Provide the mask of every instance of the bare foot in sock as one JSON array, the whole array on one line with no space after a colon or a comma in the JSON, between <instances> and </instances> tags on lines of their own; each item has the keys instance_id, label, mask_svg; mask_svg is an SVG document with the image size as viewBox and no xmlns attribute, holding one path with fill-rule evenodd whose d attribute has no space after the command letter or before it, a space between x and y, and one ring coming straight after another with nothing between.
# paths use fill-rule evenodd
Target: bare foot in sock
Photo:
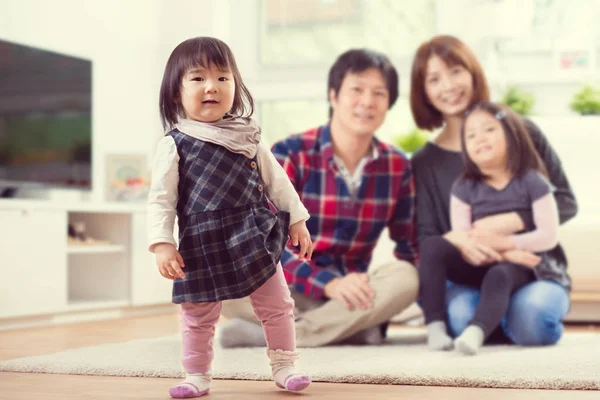
<instances>
[{"instance_id":1,"label":"bare foot in sock","mask_svg":"<svg viewBox=\"0 0 600 400\"><path fill-rule=\"evenodd\" d=\"M220 339L220 343L223 348L244 347L266 347L266 342L262 326L239 318L228 320L221 330Z\"/></svg>"},{"instance_id":2,"label":"bare foot in sock","mask_svg":"<svg viewBox=\"0 0 600 400\"><path fill-rule=\"evenodd\" d=\"M430 350L437 351L445 351L453 349L453 341L451 337L447 334L446 326L443 321L435 321L427 324L428 336L428 346Z\"/></svg>"},{"instance_id":3,"label":"bare foot in sock","mask_svg":"<svg viewBox=\"0 0 600 400\"><path fill-rule=\"evenodd\" d=\"M191 398L200 397L208 394L210 390L211 375L207 374L187 374L186 379L182 382L169 390L169 393L172 398Z\"/></svg>"},{"instance_id":4,"label":"bare foot in sock","mask_svg":"<svg viewBox=\"0 0 600 400\"><path fill-rule=\"evenodd\" d=\"M476 355L479 349L482 345L484 340L484 334L483 330L479 327L474 325L469 325L465 330L455 341L455 346L456 350L465 355Z\"/></svg>"}]
</instances>

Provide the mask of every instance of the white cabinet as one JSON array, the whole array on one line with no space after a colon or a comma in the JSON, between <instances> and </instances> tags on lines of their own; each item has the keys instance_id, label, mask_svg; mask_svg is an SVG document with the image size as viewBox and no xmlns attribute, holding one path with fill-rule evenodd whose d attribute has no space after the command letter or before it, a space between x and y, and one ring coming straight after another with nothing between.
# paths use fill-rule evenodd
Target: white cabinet
<instances>
[{"instance_id":1,"label":"white cabinet","mask_svg":"<svg viewBox=\"0 0 600 400\"><path fill-rule=\"evenodd\" d=\"M66 213L33 209L0 209L0 318L53 312L63 309L66 302L67 291L66 250ZM58 236L64 240L57 240Z\"/></svg>"},{"instance_id":2,"label":"white cabinet","mask_svg":"<svg viewBox=\"0 0 600 400\"><path fill-rule=\"evenodd\" d=\"M27 317L92 310L118 309L128 307L170 304L172 282L160 276L155 265L154 256L148 251L146 239L146 214L144 205L60 204L40 201L0 200L0 305L0 318ZM68 222L85 222L86 234L105 243L87 245L67 243Z\"/></svg>"},{"instance_id":3,"label":"white cabinet","mask_svg":"<svg viewBox=\"0 0 600 400\"><path fill-rule=\"evenodd\" d=\"M67 245L68 259L67 265L68 285L68 309L79 309L100 306L129 305L130 271L130 254L133 250L130 245L129 236L130 214L123 212L113 212L81 211L68 211L68 222L84 222L86 227L86 234L95 239L110 242L106 245Z\"/></svg>"}]
</instances>

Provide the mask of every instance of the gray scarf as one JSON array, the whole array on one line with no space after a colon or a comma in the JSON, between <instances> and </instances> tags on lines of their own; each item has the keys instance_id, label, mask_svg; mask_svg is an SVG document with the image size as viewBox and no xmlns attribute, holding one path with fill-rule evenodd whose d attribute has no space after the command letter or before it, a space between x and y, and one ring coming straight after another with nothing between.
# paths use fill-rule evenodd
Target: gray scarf
<instances>
[{"instance_id":1,"label":"gray scarf","mask_svg":"<svg viewBox=\"0 0 600 400\"><path fill-rule=\"evenodd\" d=\"M244 155L248 158L254 158L257 153L260 140L261 131L259 126L253 119L246 117L241 117L227 114L221 120L211 123L207 123L186 119L180 119L176 126L178 130L188 135L204 141L220 145L232 152Z\"/></svg>"}]
</instances>

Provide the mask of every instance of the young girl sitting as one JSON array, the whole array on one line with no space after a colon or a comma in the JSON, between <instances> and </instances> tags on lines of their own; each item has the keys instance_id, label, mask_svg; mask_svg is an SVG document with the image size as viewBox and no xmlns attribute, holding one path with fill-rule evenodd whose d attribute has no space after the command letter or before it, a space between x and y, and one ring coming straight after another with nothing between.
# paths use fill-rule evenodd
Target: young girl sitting
<instances>
[{"instance_id":1,"label":"young girl sitting","mask_svg":"<svg viewBox=\"0 0 600 400\"><path fill-rule=\"evenodd\" d=\"M474 266L467 263L456 248L444 239L440 239L437 255L421 254L420 272L422 304L428 329L428 344L433 350L450 350L453 346L462 354L475 355L486 338L498 325L507 311L511 295L521 287L536 279L550 279L570 289L570 280L563 265L557 262L551 251L558 245L558 212L551 186L545 175L545 169L520 118L508 108L491 103L484 102L473 107L464 121L461 136L466 173L453 184L450 201L450 215L452 230L475 236L485 245L480 250L496 261L484 266ZM461 284L470 285L481 289L481 298L473 319L463 333L453 343L446 330L445 291L446 279ZM476 221L485 217L508 212L517 212L524 219L525 231L515 234L504 232L488 232L473 228Z\"/></svg>"},{"instance_id":2,"label":"young girl sitting","mask_svg":"<svg viewBox=\"0 0 600 400\"><path fill-rule=\"evenodd\" d=\"M250 117L253 110L253 100L241 77L230 49L226 44L215 38L199 37L184 41L174 49L167 62L160 91L160 115L167 135L158 142L153 168L152 184L149 196L149 241L161 275L173 281L173 302L181 305L183 364L186 374L185 381L170 389L170 395L175 398L199 397L208 393L211 380L210 369L213 356L213 339L223 300L249 296L255 312L262 323L267 344L267 353L277 387L295 391L302 390L310 384L310 377L294 371L295 345L294 305L279 262L289 234L294 245L300 245L300 257L311 258L312 242L305 223L309 216L287 176L269 150L260 143L260 128ZM179 228L179 249L173 238L174 220L177 215ZM280 211L272 212L268 199Z\"/></svg>"}]
</instances>

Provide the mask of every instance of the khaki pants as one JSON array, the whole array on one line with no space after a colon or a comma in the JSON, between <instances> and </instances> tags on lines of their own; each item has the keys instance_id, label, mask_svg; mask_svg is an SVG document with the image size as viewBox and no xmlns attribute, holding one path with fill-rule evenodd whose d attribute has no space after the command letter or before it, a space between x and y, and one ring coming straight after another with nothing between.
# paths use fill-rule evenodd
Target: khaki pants
<instances>
[{"instance_id":1,"label":"khaki pants","mask_svg":"<svg viewBox=\"0 0 600 400\"><path fill-rule=\"evenodd\" d=\"M360 331L385 323L411 305L416 299L418 292L418 275L415 267L405 261L395 261L384 265L369 273L369 283L376 294L371 309L365 310L358 309L353 311L348 310L341 302L336 300L322 301L315 300L296 291L290 290L295 303L294 313L296 320L296 339L298 347L315 347L340 342ZM224 301L222 307L222 315L229 319L234 318L240 318L260 324L247 297L242 299Z\"/></svg>"}]
</instances>

